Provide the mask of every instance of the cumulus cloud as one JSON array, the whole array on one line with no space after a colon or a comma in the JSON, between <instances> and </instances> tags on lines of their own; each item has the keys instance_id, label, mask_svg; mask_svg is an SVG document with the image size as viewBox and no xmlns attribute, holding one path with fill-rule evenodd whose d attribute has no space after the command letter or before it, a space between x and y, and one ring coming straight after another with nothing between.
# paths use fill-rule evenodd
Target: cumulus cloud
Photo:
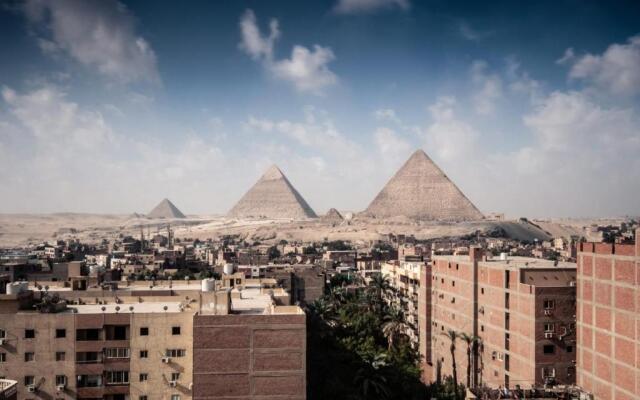
<instances>
[{"instance_id":1,"label":"cumulus cloud","mask_svg":"<svg viewBox=\"0 0 640 400\"><path fill-rule=\"evenodd\" d=\"M507 77L509 90L517 94L523 94L527 96L532 103L537 103L543 95L543 90L541 82L531 77L527 71L522 70L520 63L511 57L507 59L506 76Z\"/></svg>"},{"instance_id":2,"label":"cumulus cloud","mask_svg":"<svg viewBox=\"0 0 640 400\"><path fill-rule=\"evenodd\" d=\"M239 47L253 59L260 62L274 77L291 83L298 91L321 95L324 89L337 83L338 79L335 73L330 70L329 64L336 58L331 48L315 45L311 48L295 44L292 49L290 58L274 59L274 45L280 34L278 22L275 18L270 21L269 35L262 35L253 10L247 10L242 16L240 20L241 41Z\"/></svg>"},{"instance_id":3,"label":"cumulus cloud","mask_svg":"<svg viewBox=\"0 0 640 400\"><path fill-rule=\"evenodd\" d=\"M57 1L27 0L23 8L25 15L39 35L39 45L44 52L49 54L63 52L81 64L95 69L108 78L125 83L137 81L144 81L156 83L160 81L155 53L146 39L136 33L134 18L126 7L116 0L61 0Z\"/></svg>"},{"instance_id":4,"label":"cumulus cloud","mask_svg":"<svg viewBox=\"0 0 640 400\"><path fill-rule=\"evenodd\" d=\"M475 87L475 92L473 96L473 102L476 113L483 115L489 115L494 113L496 106L496 102L500 100L503 94L502 87L502 80L497 74L488 72L488 65L485 61L477 60L472 63L470 70L471 79Z\"/></svg>"},{"instance_id":5,"label":"cumulus cloud","mask_svg":"<svg viewBox=\"0 0 640 400\"><path fill-rule=\"evenodd\" d=\"M437 102L429 107L429 111L432 121L427 127L425 131L425 141L427 153L434 154L440 159L444 161L452 161L463 157L471 153L477 139L478 133L472 126L458 118L455 113L456 101L454 97L447 96L438 98Z\"/></svg>"},{"instance_id":6,"label":"cumulus cloud","mask_svg":"<svg viewBox=\"0 0 640 400\"><path fill-rule=\"evenodd\" d=\"M7 87L2 88L1 99L6 107L0 108L0 152L4 153L0 159L0 177L3 183L0 188L4 212L91 211L144 211L144 205L151 206L162 198L172 193L172 197L185 199L184 205L189 205L188 190L198 190L198 181L194 176L208 174L224 165L224 154L204 136L184 135L179 144L165 143L158 137L137 137L114 129L103 114L72 101L67 93L54 85L45 85L22 93Z\"/></svg>"},{"instance_id":7,"label":"cumulus cloud","mask_svg":"<svg viewBox=\"0 0 640 400\"><path fill-rule=\"evenodd\" d=\"M334 8L334 12L341 14L357 14L377 12L378 11L392 9L408 10L411 7L410 0L339 0Z\"/></svg>"},{"instance_id":8,"label":"cumulus cloud","mask_svg":"<svg viewBox=\"0 0 640 400\"><path fill-rule=\"evenodd\" d=\"M624 44L612 44L601 55L588 54L575 58L569 73L569 78L582 80L597 87L608 91L613 94L629 96L640 94L640 34L632 37ZM565 57L574 53L566 53L564 58L568 61L573 57Z\"/></svg>"},{"instance_id":9,"label":"cumulus cloud","mask_svg":"<svg viewBox=\"0 0 640 400\"><path fill-rule=\"evenodd\" d=\"M381 127L382 128L377 128L374 134L374 138L376 146L384 161L389 160L393 162L400 162L407 158L411 150L411 146L409 142L401 137L392 129Z\"/></svg>"}]
</instances>

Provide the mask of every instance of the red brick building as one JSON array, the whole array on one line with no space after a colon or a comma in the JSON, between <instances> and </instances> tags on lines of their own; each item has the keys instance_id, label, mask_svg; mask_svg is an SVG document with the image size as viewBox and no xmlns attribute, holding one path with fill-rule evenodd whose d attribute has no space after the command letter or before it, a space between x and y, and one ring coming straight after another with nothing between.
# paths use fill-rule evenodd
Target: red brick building
<instances>
[{"instance_id":1,"label":"red brick building","mask_svg":"<svg viewBox=\"0 0 640 400\"><path fill-rule=\"evenodd\" d=\"M502 386L528 388L546 383L571 384L575 382L575 333L576 265L522 257L513 257L502 259L485 257L481 249L472 248L469 256L434 256L431 272L431 315L430 332L423 335L425 341L430 335L431 341L420 344L425 360L426 381L452 375L452 358L450 352L450 339L444 335L449 330L479 337L481 341L477 353L471 360L471 385ZM467 383L467 344L458 338L455 355L459 383ZM426 287L420 294L429 297Z\"/></svg>"},{"instance_id":2,"label":"red brick building","mask_svg":"<svg viewBox=\"0 0 640 400\"><path fill-rule=\"evenodd\" d=\"M592 393L596 399L608 400L640 399L640 242L637 230L635 245L628 245L596 243L584 243L580 245L577 261L578 265L578 356L577 360L578 378L577 383L585 390Z\"/></svg>"}]
</instances>

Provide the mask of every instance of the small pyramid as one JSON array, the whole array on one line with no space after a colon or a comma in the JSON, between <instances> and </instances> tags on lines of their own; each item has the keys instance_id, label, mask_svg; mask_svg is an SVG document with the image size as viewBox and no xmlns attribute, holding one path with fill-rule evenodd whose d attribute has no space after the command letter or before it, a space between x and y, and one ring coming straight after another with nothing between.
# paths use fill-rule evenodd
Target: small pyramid
<instances>
[{"instance_id":1,"label":"small pyramid","mask_svg":"<svg viewBox=\"0 0 640 400\"><path fill-rule=\"evenodd\" d=\"M320 218L325 221L336 222L341 222L345 219L344 218L338 210L334 208L331 208L325 215Z\"/></svg>"},{"instance_id":2,"label":"small pyramid","mask_svg":"<svg viewBox=\"0 0 640 400\"><path fill-rule=\"evenodd\" d=\"M398 171L384 187L365 211L365 214L379 218L404 217L416 220L460 221L482 219L483 215L479 211L458 188L428 156L423 150L417 150Z\"/></svg>"},{"instance_id":3,"label":"small pyramid","mask_svg":"<svg viewBox=\"0 0 640 400\"><path fill-rule=\"evenodd\" d=\"M228 217L251 217L284 218L302 219L307 218L316 218L317 216L308 204L291 184L279 168L273 164L256 183L238 202L228 213Z\"/></svg>"},{"instance_id":4,"label":"small pyramid","mask_svg":"<svg viewBox=\"0 0 640 400\"><path fill-rule=\"evenodd\" d=\"M149 213L148 212L147 217L154 218L165 218L169 219L180 218L186 218L186 216L169 200L165 198Z\"/></svg>"}]
</instances>

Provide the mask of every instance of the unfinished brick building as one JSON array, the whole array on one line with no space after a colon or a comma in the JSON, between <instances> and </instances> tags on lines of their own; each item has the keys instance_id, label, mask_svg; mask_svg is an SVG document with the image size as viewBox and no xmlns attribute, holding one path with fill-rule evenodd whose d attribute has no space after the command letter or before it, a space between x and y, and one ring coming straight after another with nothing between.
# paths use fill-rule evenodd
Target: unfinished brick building
<instances>
[{"instance_id":1,"label":"unfinished brick building","mask_svg":"<svg viewBox=\"0 0 640 400\"><path fill-rule=\"evenodd\" d=\"M640 242L637 229L635 245L627 244L582 243L579 248L578 257L578 315L577 319L578 333L577 383L585 390L593 394L595 398L605 400L640 399Z\"/></svg>"},{"instance_id":2,"label":"unfinished brick building","mask_svg":"<svg viewBox=\"0 0 640 400\"><path fill-rule=\"evenodd\" d=\"M495 388L500 386L528 388L547 383L570 384L575 383L575 328L576 264L519 257L486 258L481 249L472 248L469 256L434 256L431 271L431 293L421 289L421 296L430 297L431 309L430 333L421 334L421 341L431 339L430 343L421 343L421 350L425 356L426 381L452 375L451 340L444 335L450 330L481 338L476 353L471 359L470 384L476 386L484 385ZM467 384L467 343L457 338L455 354L459 383ZM422 307L426 308L428 300L424 300Z\"/></svg>"}]
</instances>

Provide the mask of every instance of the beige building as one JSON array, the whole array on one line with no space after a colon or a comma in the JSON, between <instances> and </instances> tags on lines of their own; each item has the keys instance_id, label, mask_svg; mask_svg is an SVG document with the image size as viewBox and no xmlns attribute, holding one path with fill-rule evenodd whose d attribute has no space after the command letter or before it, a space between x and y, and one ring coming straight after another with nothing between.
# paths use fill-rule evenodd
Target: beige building
<instances>
[{"instance_id":1,"label":"beige building","mask_svg":"<svg viewBox=\"0 0 640 400\"><path fill-rule=\"evenodd\" d=\"M289 294L269 282L265 285L259 280L242 280L232 288L223 286L222 282L210 280L178 283L165 282L150 287L148 282L127 284L107 290L92 288L85 290L72 290L61 283L51 282L48 294L28 288L13 288L10 294L0 295L0 377L17 380L17 398L24 399L171 399L226 399L230 385L221 384L218 391L211 390L211 382L234 382L235 390L247 399L259 398L265 394L287 396L275 398L304 399L306 391L306 325L304 313L298 306L288 306ZM239 346L239 326L245 326L248 340L244 351L249 357L250 364L241 364L245 357ZM216 325L215 334L210 335L202 326ZM195 357L194 348L201 357ZM246 377L237 381L239 375Z\"/></svg>"}]
</instances>

